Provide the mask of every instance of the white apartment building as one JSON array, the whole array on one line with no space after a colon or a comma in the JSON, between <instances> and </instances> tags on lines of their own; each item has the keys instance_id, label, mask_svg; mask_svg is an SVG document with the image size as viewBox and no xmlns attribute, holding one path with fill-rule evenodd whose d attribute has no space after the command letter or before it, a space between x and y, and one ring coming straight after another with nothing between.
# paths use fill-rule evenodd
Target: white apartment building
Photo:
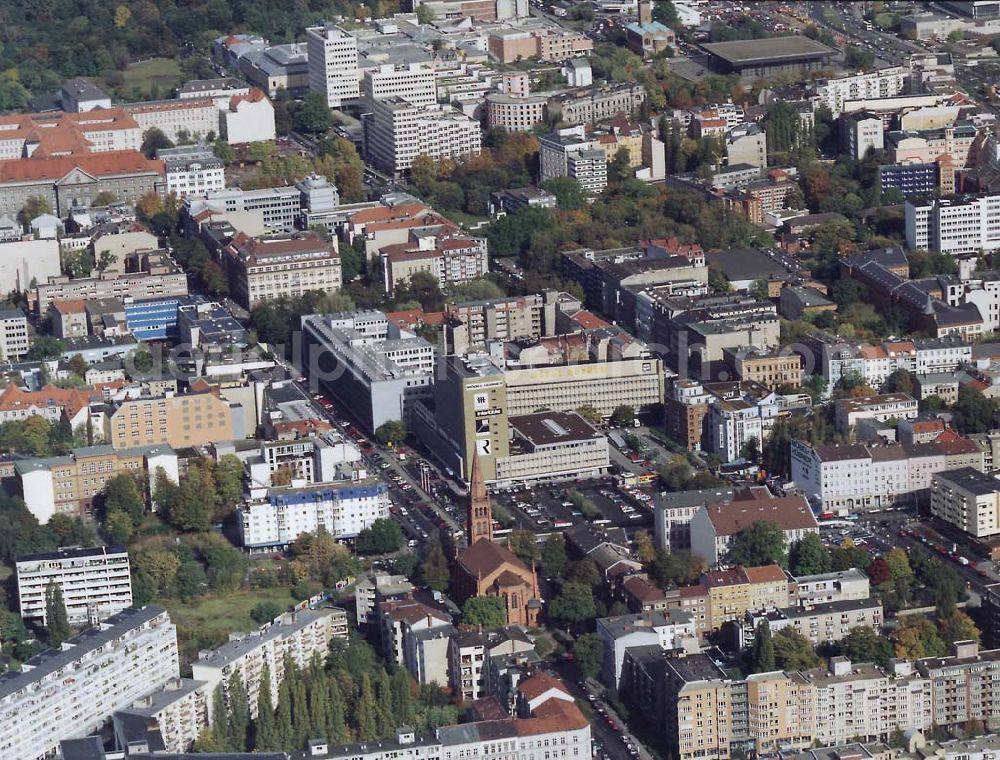
<instances>
[{"instance_id":1,"label":"white apartment building","mask_svg":"<svg viewBox=\"0 0 1000 760\"><path fill-rule=\"evenodd\" d=\"M804 576L798 576L794 578L799 604L806 606L815 604L870 599L870 581L864 573L856 568L847 570Z\"/></svg>"},{"instance_id":2,"label":"white apartment building","mask_svg":"<svg viewBox=\"0 0 1000 760\"><path fill-rule=\"evenodd\" d=\"M919 493L930 489L933 475L942 471L967 467L983 471L984 454L972 440L962 439L946 444L928 443L873 445L852 444L836 445L814 445L798 440L792 441L792 479L816 508L843 514L881 509L899 503L911 502Z\"/></svg>"},{"instance_id":3,"label":"white apartment building","mask_svg":"<svg viewBox=\"0 0 1000 760\"><path fill-rule=\"evenodd\" d=\"M154 724L162 737L165 751L169 753L183 753L189 751L193 743L209 724L209 712L212 695L206 688L206 682L183 678L175 678L167 682L162 689L147 694L134 701L131 705L114 713L112 720L117 745L124 748L134 741L146 740L150 724Z\"/></svg>"},{"instance_id":4,"label":"white apartment building","mask_svg":"<svg viewBox=\"0 0 1000 760\"><path fill-rule=\"evenodd\" d=\"M913 729L926 730L933 725L933 698L931 681L913 673L912 664L898 661L890 675L871 663L853 664L845 657L833 657L830 662L830 667L800 672L799 676L815 688L816 739L823 745L844 744L858 737L886 736L898 729L904 731Z\"/></svg>"},{"instance_id":5,"label":"white apartment building","mask_svg":"<svg viewBox=\"0 0 1000 760\"><path fill-rule=\"evenodd\" d=\"M397 97L389 97L372 102L372 112L365 120L365 135L368 160L385 172L399 175L408 171L416 157L423 155L433 159L456 158L478 155L481 150L482 133L479 122L450 107L420 106Z\"/></svg>"},{"instance_id":6,"label":"white apartment building","mask_svg":"<svg viewBox=\"0 0 1000 760\"><path fill-rule=\"evenodd\" d=\"M123 107L137 122L142 133L154 128L159 129L173 142L183 141L185 137L192 140L208 140L211 135L220 136L220 112L214 100L210 98L191 99L175 99L127 104Z\"/></svg>"},{"instance_id":7,"label":"white apartment building","mask_svg":"<svg viewBox=\"0 0 1000 760\"><path fill-rule=\"evenodd\" d=\"M845 102L869 99L893 97L905 93L910 68L906 66L896 66L876 71L851 75L834 79L825 80L816 86L816 96L819 103L827 106L835 119L843 112Z\"/></svg>"},{"instance_id":8,"label":"white apartment building","mask_svg":"<svg viewBox=\"0 0 1000 760\"><path fill-rule=\"evenodd\" d=\"M246 634L233 639L218 649L202 653L198 660L192 663L192 675L195 680L207 682L205 688L208 694L214 694L216 688L221 687L226 700L229 680L233 673L238 673L245 687L251 716L256 718L258 701L261 688L271 688L272 704L277 704L279 687L284 678L284 658L287 653L301 669L308 665L314 654L325 658L332 638L348 638L346 611L338 608L323 608L314 610L305 608L286 613L262 630ZM261 676L265 664L270 670L270 684L263 684Z\"/></svg>"},{"instance_id":9,"label":"white apartment building","mask_svg":"<svg viewBox=\"0 0 1000 760\"><path fill-rule=\"evenodd\" d=\"M962 200L938 200L919 205L908 200L905 206L905 225L907 246L911 250L921 249L937 251L954 255L1000 249L1000 194Z\"/></svg>"},{"instance_id":10,"label":"white apartment building","mask_svg":"<svg viewBox=\"0 0 1000 760\"><path fill-rule=\"evenodd\" d=\"M311 91L321 94L326 100L329 107L338 108L346 104L356 102L360 95L359 55L356 37L337 26L325 22L320 25L308 28L306 32L309 72L309 86Z\"/></svg>"},{"instance_id":11,"label":"white apartment building","mask_svg":"<svg viewBox=\"0 0 1000 760\"><path fill-rule=\"evenodd\" d=\"M124 546L102 546L93 548L65 548L52 552L18 557L15 563L20 613L25 620L35 620L46 626L46 591L49 584L56 584L62 592L69 622L74 625L94 623L132 606L132 595L129 558Z\"/></svg>"},{"instance_id":12,"label":"white apartment building","mask_svg":"<svg viewBox=\"0 0 1000 760\"><path fill-rule=\"evenodd\" d=\"M296 229L296 224L301 211L301 192L295 185L281 187L267 188L245 191L239 188L219 189L205 193L204 200L192 200L187 203L189 214L195 214L206 208L224 213L248 211L258 211L262 214L264 226L271 232L291 232Z\"/></svg>"},{"instance_id":13,"label":"white apartment building","mask_svg":"<svg viewBox=\"0 0 1000 760\"><path fill-rule=\"evenodd\" d=\"M360 626L367 624L375 611L378 604L381 600L409 596L415 588L405 575L392 575L382 570L376 569L369 574L359 579L355 585L356 618Z\"/></svg>"},{"instance_id":14,"label":"white apartment building","mask_svg":"<svg viewBox=\"0 0 1000 760\"><path fill-rule=\"evenodd\" d=\"M607 184L607 158L598 141L587 138L585 127L581 125L556 131L540 138L540 183L558 177L570 177L578 180L588 193L599 194Z\"/></svg>"},{"instance_id":15,"label":"white apartment building","mask_svg":"<svg viewBox=\"0 0 1000 760\"><path fill-rule=\"evenodd\" d=\"M860 420L875 420L881 422L893 420L914 419L918 414L918 401L904 392L864 397L842 399L835 402L836 423L838 431L849 434Z\"/></svg>"},{"instance_id":16,"label":"white apartment building","mask_svg":"<svg viewBox=\"0 0 1000 760\"><path fill-rule=\"evenodd\" d=\"M762 448L764 441L763 422L757 405L742 399L723 400L718 398L710 404L707 424L711 449L726 461L733 461L741 457L741 450L752 439L756 439L758 446Z\"/></svg>"},{"instance_id":17,"label":"white apartment building","mask_svg":"<svg viewBox=\"0 0 1000 760\"><path fill-rule=\"evenodd\" d=\"M818 523L806 499L800 495L773 497L766 488L755 488L745 492L737 492L731 499L702 505L690 520L691 553L702 558L711 566L724 561L736 536L753 522L762 521L773 522L781 528L786 547L798 542L809 534L819 535Z\"/></svg>"},{"instance_id":18,"label":"white apartment building","mask_svg":"<svg viewBox=\"0 0 1000 760\"><path fill-rule=\"evenodd\" d=\"M361 96L368 102L394 97L400 98L416 106L434 106L437 102L436 72L432 65L425 63L410 63L408 64L384 64L374 68L365 69L361 83Z\"/></svg>"},{"instance_id":19,"label":"white apartment building","mask_svg":"<svg viewBox=\"0 0 1000 760\"><path fill-rule=\"evenodd\" d=\"M17 360L22 357L30 348L27 316L19 309L0 309L0 356L5 361Z\"/></svg>"},{"instance_id":20,"label":"white apartment building","mask_svg":"<svg viewBox=\"0 0 1000 760\"><path fill-rule=\"evenodd\" d=\"M179 662L175 627L164 608L147 606L139 610L126 610L104 621L97 626L67 640L61 650L47 650L28 661L20 672L11 671L0 676L0 757L16 760L37 760L55 755L61 740L85 737L98 731L116 710L126 708L136 700L179 676Z\"/></svg>"},{"instance_id":21,"label":"white apartment building","mask_svg":"<svg viewBox=\"0 0 1000 760\"><path fill-rule=\"evenodd\" d=\"M1000 479L971 468L963 468L936 473L932 477L930 502L932 515L977 538L986 538L1000 533Z\"/></svg>"},{"instance_id":22,"label":"white apartment building","mask_svg":"<svg viewBox=\"0 0 1000 760\"><path fill-rule=\"evenodd\" d=\"M684 648L685 640L697 642L697 631L692 613L681 608L629 615L601 618L596 621L596 631L603 643L602 680L609 686L617 689L620 684L626 649L631 647L644 646L659 646L662 651Z\"/></svg>"},{"instance_id":23,"label":"white apartment building","mask_svg":"<svg viewBox=\"0 0 1000 760\"><path fill-rule=\"evenodd\" d=\"M847 152L857 161L861 161L871 151L876 152L884 149L884 126L881 117L869 112L861 112L845 117L843 124Z\"/></svg>"},{"instance_id":24,"label":"white apartment building","mask_svg":"<svg viewBox=\"0 0 1000 760\"><path fill-rule=\"evenodd\" d=\"M224 162L215 156L211 148L204 145L196 145L157 150L157 158L164 161L167 192L176 194L179 199L191 195L200 197L225 188L225 179Z\"/></svg>"},{"instance_id":25,"label":"white apartment building","mask_svg":"<svg viewBox=\"0 0 1000 760\"><path fill-rule=\"evenodd\" d=\"M272 551L286 546L303 533L313 533L322 528L335 538L352 538L372 524L375 520L388 517L390 502L386 485L381 481L372 480L344 483L326 483L304 488L285 488L271 489L265 499L250 500L238 509L238 514L242 545L250 551Z\"/></svg>"},{"instance_id":26,"label":"white apartment building","mask_svg":"<svg viewBox=\"0 0 1000 760\"><path fill-rule=\"evenodd\" d=\"M518 716L437 728L434 735L420 736L407 729L400 729L395 740L338 746L320 744L312 746L309 756L317 760L470 760L477 757L486 760L584 760L592 755L590 723L575 704L565 685L553 676L540 672L518 683L519 694L513 695L521 709Z\"/></svg>"}]
</instances>

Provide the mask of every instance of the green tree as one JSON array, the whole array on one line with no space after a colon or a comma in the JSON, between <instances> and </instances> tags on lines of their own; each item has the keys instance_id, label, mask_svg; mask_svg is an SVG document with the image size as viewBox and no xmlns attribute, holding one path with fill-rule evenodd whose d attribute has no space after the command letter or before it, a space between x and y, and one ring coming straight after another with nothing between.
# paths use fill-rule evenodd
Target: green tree
<instances>
[{"instance_id":1,"label":"green tree","mask_svg":"<svg viewBox=\"0 0 1000 760\"><path fill-rule=\"evenodd\" d=\"M740 450L740 456L745 460L752 463L757 463L760 459L760 446L757 436L752 436L744 442Z\"/></svg>"},{"instance_id":2,"label":"green tree","mask_svg":"<svg viewBox=\"0 0 1000 760\"><path fill-rule=\"evenodd\" d=\"M328 687L328 697L327 736L330 742L342 743L348 740L348 733L345 701L339 684L336 678L330 677Z\"/></svg>"},{"instance_id":3,"label":"green tree","mask_svg":"<svg viewBox=\"0 0 1000 760\"><path fill-rule=\"evenodd\" d=\"M786 560L784 536L781 527L772 521L758 520L742 530L734 537L729 549L729 559L732 563L750 567L770 564L774 563L783 564Z\"/></svg>"},{"instance_id":4,"label":"green tree","mask_svg":"<svg viewBox=\"0 0 1000 760\"><path fill-rule=\"evenodd\" d=\"M599 675L603 659L603 641L597 633L587 633L580 636L573 645L573 653L577 666L582 674L588 678L595 678Z\"/></svg>"},{"instance_id":5,"label":"green tree","mask_svg":"<svg viewBox=\"0 0 1000 760\"><path fill-rule=\"evenodd\" d=\"M380 734L378 723L378 709L376 704L374 691L369 673L362 673L358 698L354 711L354 721L356 726L357 738L362 741L371 741L377 739Z\"/></svg>"},{"instance_id":6,"label":"green tree","mask_svg":"<svg viewBox=\"0 0 1000 760\"><path fill-rule=\"evenodd\" d=\"M136 479L131 473L121 473L108 480L99 498L100 506L105 518L117 512L124 513L131 521L133 526L137 526L141 523L145 513L145 503L142 492Z\"/></svg>"},{"instance_id":7,"label":"green tree","mask_svg":"<svg viewBox=\"0 0 1000 760\"><path fill-rule=\"evenodd\" d=\"M446 591L450 581L450 573L445 555L439 539L435 536L428 544L426 554L420 566L420 576L423 582L433 589L442 592Z\"/></svg>"},{"instance_id":8,"label":"green tree","mask_svg":"<svg viewBox=\"0 0 1000 760\"><path fill-rule=\"evenodd\" d=\"M65 345L62 340L51 336L44 335L34 336L31 346L25 356L26 360L37 361L41 361L59 358L65 350Z\"/></svg>"},{"instance_id":9,"label":"green tree","mask_svg":"<svg viewBox=\"0 0 1000 760\"><path fill-rule=\"evenodd\" d=\"M555 195L558 207L562 210L569 211L581 209L587 205L587 196L578 180L568 177L554 177L542 183L541 188Z\"/></svg>"},{"instance_id":10,"label":"green tree","mask_svg":"<svg viewBox=\"0 0 1000 760\"><path fill-rule=\"evenodd\" d=\"M182 601L189 601L201 595L208 588L207 576L202 565L198 561L191 559L182 562L177 572L175 582L175 589L178 596Z\"/></svg>"},{"instance_id":11,"label":"green tree","mask_svg":"<svg viewBox=\"0 0 1000 760\"><path fill-rule=\"evenodd\" d=\"M620 405L613 410L611 417L611 423L616 426L621 427L629 427L633 425L635 418L635 412L634 408L628 405Z\"/></svg>"},{"instance_id":12,"label":"green tree","mask_svg":"<svg viewBox=\"0 0 1000 760\"><path fill-rule=\"evenodd\" d=\"M601 424L602 420L602 416L596 408L589 404L585 404L577 408L576 411L583 419L592 425L596 426Z\"/></svg>"},{"instance_id":13,"label":"green tree","mask_svg":"<svg viewBox=\"0 0 1000 760\"><path fill-rule=\"evenodd\" d=\"M549 605L548 614L555 620L565 625L575 624L594 619L597 615L592 586L583 583L575 582L567 582Z\"/></svg>"},{"instance_id":14,"label":"green tree","mask_svg":"<svg viewBox=\"0 0 1000 760\"><path fill-rule=\"evenodd\" d=\"M997 403L995 399L987 399L980 391L962 384L959 388L957 401L953 408L955 425L961 433L966 434L987 432L997 425Z\"/></svg>"},{"instance_id":15,"label":"green tree","mask_svg":"<svg viewBox=\"0 0 1000 760\"><path fill-rule=\"evenodd\" d=\"M325 133L331 127L331 113L325 97L318 93L309 93L303 98L302 102L293 114L293 122L297 130L309 134Z\"/></svg>"},{"instance_id":16,"label":"green tree","mask_svg":"<svg viewBox=\"0 0 1000 760\"><path fill-rule=\"evenodd\" d=\"M63 642L70 637L72 630L69 624L61 586L51 581L46 587L45 596L46 625L47 641L49 647L56 649L60 648Z\"/></svg>"},{"instance_id":17,"label":"green tree","mask_svg":"<svg viewBox=\"0 0 1000 760\"><path fill-rule=\"evenodd\" d=\"M378 443L384 446L389 445L395 446L404 442L407 434L405 426L400 420L390 420L379 426L375 431L375 438Z\"/></svg>"},{"instance_id":18,"label":"green tree","mask_svg":"<svg viewBox=\"0 0 1000 760\"><path fill-rule=\"evenodd\" d=\"M122 545L126 544L133 534L134 528L133 522L124 512L116 511L108 515L104 521L104 531L108 538L112 543Z\"/></svg>"},{"instance_id":19,"label":"green tree","mask_svg":"<svg viewBox=\"0 0 1000 760\"><path fill-rule=\"evenodd\" d=\"M811 642L795 629L791 628L784 628L773 634L772 641L775 665L779 669L789 671L798 671L811 669L819 666L821 662Z\"/></svg>"},{"instance_id":20,"label":"green tree","mask_svg":"<svg viewBox=\"0 0 1000 760\"><path fill-rule=\"evenodd\" d=\"M672 0L657 0L653 3L652 12L652 16L654 20L672 28L680 25L680 21L679 16Z\"/></svg>"},{"instance_id":21,"label":"green tree","mask_svg":"<svg viewBox=\"0 0 1000 760\"><path fill-rule=\"evenodd\" d=\"M552 533L547 538L541 549L541 562L546 575L553 578L561 578L566 571L568 563L565 540L562 533Z\"/></svg>"},{"instance_id":22,"label":"green tree","mask_svg":"<svg viewBox=\"0 0 1000 760\"><path fill-rule=\"evenodd\" d=\"M272 700L271 690L268 686L260 689L258 699L257 716L253 723L253 748L258 751L276 751L281 749ZM267 684L271 682L269 665L265 663L262 669L260 683Z\"/></svg>"},{"instance_id":23,"label":"green tree","mask_svg":"<svg viewBox=\"0 0 1000 760\"><path fill-rule=\"evenodd\" d=\"M503 599L495 596L476 596L468 598L463 606L462 615L462 621L465 625L474 626L482 626L486 628L494 628L503 626L507 624L506 613Z\"/></svg>"},{"instance_id":24,"label":"green tree","mask_svg":"<svg viewBox=\"0 0 1000 760\"><path fill-rule=\"evenodd\" d=\"M860 626L851 629L838 645L841 653L853 662L872 662L884 667L888 665L890 659L894 656L892 646L888 639L880 636L872 627Z\"/></svg>"},{"instance_id":25,"label":"green tree","mask_svg":"<svg viewBox=\"0 0 1000 760\"><path fill-rule=\"evenodd\" d=\"M829 572L832 567L832 561L829 553L817 534L809 533L791 547L789 554L789 564L792 574L796 576L819 574Z\"/></svg>"},{"instance_id":26,"label":"green tree","mask_svg":"<svg viewBox=\"0 0 1000 760\"><path fill-rule=\"evenodd\" d=\"M50 204L45 198L38 196L29 196L18 213L17 220L23 227L27 228L32 220L42 215L52 213L52 209Z\"/></svg>"},{"instance_id":27,"label":"green tree","mask_svg":"<svg viewBox=\"0 0 1000 760\"><path fill-rule=\"evenodd\" d=\"M701 576L707 569L707 565L703 559L694 555L688 551L669 552L659 547L655 552L655 557L650 566L650 576L663 588L669 588L673 586L686 586L697 582Z\"/></svg>"},{"instance_id":28,"label":"green tree","mask_svg":"<svg viewBox=\"0 0 1000 760\"><path fill-rule=\"evenodd\" d=\"M539 560L541 555L534 533L528 530L514 529L508 536L508 544L511 551L517 556L527 565L531 566Z\"/></svg>"},{"instance_id":29,"label":"green tree","mask_svg":"<svg viewBox=\"0 0 1000 760\"><path fill-rule=\"evenodd\" d=\"M252 608L250 612L250 617L259 624L263 625L269 623L282 614L285 610L284 606L274 601L267 600L259 603Z\"/></svg>"},{"instance_id":30,"label":"green tree","mask_svg":"<svg viewBox=\"0 0 1000 760\"><path fill-rule=\"evenodd\" d=\"M229 746L236 752L241 752L246 750L248 746L250 727L249 703L244 683L238 669L234 669L228 681L228 719L226 723L226 734Z\"/></svg>"},{"instance_id":31,"label":"green tree","mask_svg":"<svg viewBox=\"0 0 1000 760\"><path fill-rule=\"evenodd\" d=\"M386 518L379 518L373 522L371 526L362 530L356 538L355 549L362 554L387 554L397 551L402 546L404 538L399 524L393 520Z\"/></svg>"},{"instance_id":32,"label":"green tree","mask_svg":"<svg viewBox=\"0 0 1000 760\"><path fill-rule=\"evenodd\" d=\"M163 131L156 127L152 127L143 132L142 141L140 149L143 154L149 159L155 158L157 151L163 149L174 147L174 143L169 139Z\"/></svg>"},{"instance_id":33,"label":"green tree","mask_svg":"<svg viewBox=\"0 0 1000 760\"><path fill-rule=\"evenodd\" d=\"M768 621L764 619L757 627L749 656L749 667L752 673L770 672L775 670L775 650Z\"/></svg>"},{"instance_id":34,"label":"green tree","mask_svg":"<svg viewBox=\"0 0 1000 760\"><path fill-rule=\"evenodd\" d=\"M222 511L214 516L219 520L228 515L243 496L243 479L244 471L242 462L234 454L225 454L219 460L214 469L214 478L216 489L216 501Z\"/></svg>"}]
</instances>

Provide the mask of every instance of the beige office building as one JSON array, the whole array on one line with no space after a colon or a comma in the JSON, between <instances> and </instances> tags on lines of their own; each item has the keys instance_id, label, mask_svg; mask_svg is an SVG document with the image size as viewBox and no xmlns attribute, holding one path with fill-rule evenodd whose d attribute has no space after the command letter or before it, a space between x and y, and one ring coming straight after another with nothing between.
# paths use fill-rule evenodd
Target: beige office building
<instances>
[{"instance_id":1,"label":"beige office building","mask_svg":"<svg viewBox=\"0 0 1000 760\"><path fill-rule=\"evenodd\" d=\"M203 445L234 438L233 410L228 402L209 392L159 397L148 397L125 400L107 419L107 438L116 449L165 444L175 448Z\"/></svg>"}]
</instances>

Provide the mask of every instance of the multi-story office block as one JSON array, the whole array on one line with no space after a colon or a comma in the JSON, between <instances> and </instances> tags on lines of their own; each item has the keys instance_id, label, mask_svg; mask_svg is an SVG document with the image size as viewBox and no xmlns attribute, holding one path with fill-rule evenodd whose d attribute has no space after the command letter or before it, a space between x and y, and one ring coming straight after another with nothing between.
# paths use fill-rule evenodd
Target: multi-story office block
<instances>
[{"instance_id":1,"label":"multi-story office block","mask_svg":"<svg viewBox=\"0 0 1000 760\"><path fill-rule=\"evenodd\" d=\"M19 607L22 619L39 621L41 625L46 625L46 592L49 585L53 584L61 589L69 622L74 625L94 623L132 606L132 595L128 552L124 546L102 546L83 549L62 549L48 553L20 556L16 560Z\"/></svg>"},{"instance_id":2,"label":"multi-story office block","mask_svg":"<svg viewBox=\"0 0 1000 760\"><path fill-rule=\"evenodd\" d=\"M376 520L388 517L390 504L386 484L380 480L327 483L304 488L271 488L266 498L250 500L238 509L239 523L242 545L251 551L272 551L286 546L303 533L313 533L322 528L335 538L348 538L356 536Z\"/></svg>"},{"instance_id":3,"label":"multi-story office block","mask_svg":"<svg viewBox=\"0 0 1000 760\"><path fill-rule=\"evenodd\" d=\"M429 396L433 383L434 347L425 340L389 321L383 313L374 311L303 317L303 361L310 377L318 378L319 385L343 406L370 433L388 420L409 420L411 406L419 398Z\"/></svg>"},{"instance_id":4,"label":"multi-story office block","mask_svg":"<svg viewBox=\"0 0 1000 760\"><path fill-rule=\"evenodd\" d=\"M176 194L179 199L188 195L201 196L213 191L223 190L225 186L225 177L224 162L216 156L211 148L203 145L193 145L157 150L157 158L163 161L166 174L167 192Z\"/></svg>"},{"instance_id":5,"label":"multi-story office block","mask_svg":"<svg viewBox=\"0 0 1000 760\"><path fill-rule=\"evenodd\" d=\"M61 740L85 737L99 730L116 710L127 708L136 700L179 676L179 662L175 627L164 609L152 605L138 610L126 610L66 641L60 650L47 650L28 661L20 672L10 671L0 676L0 757L20 760L55 756Z\"/></svg>"},{"instance_id":6,"label":"multi-story office block","mask_svg":"<svg viewBox=\"0 0 1000 760\"><path fill-rule=\"evenodd\" d=\"M115 449L128 449L139 447L164 445L176 448L206 444L245 436L238 431L233 417L238 417L237 407L212 391L165 396L144 396L122 400L106 417L106 438Z\"/></svg>"},{"instance_id":7,"label":"multi-story office block","mask_svg":"<svg viewBox=\"0 0 1000 760\"><path fill-rule=\"evenodd\" d=\"M169 296L186 296L188 292L187 276L165 251L142 251L127 256L127 265L132 273L120 274L104 273L101 277L71 279L67 276L51 277L34 288L38 313L42 315L46 314L52 302L62 300L87 300L111 298L128 299L145 299Z\"/></svg>"},{"instance_id":8,"label":"multi-story office block","mask_svg":"<svg viewBox=\"0 0 1000 760\"><path fill-rule=\"evenodd\" d=\"M478 122L449 107L421 106L397 97L388 97L372 102L372 111L365 121L365 135L368 160L380 169L391 174L400 175L409 171L416 156L425 156L437 160L449 158L454 159L478 155L481 149L482 132Z\"/></svg>"},{"instance_id":9,"label":"multi-story office block","mask_svg":"<svg viewBox=\"0 0 1000 760\"><path fill-rule=\"evenodd\" d=\"M295 297L312 290L328 293L338 292L342 285L341 263L337 247L312 233L303 233L287 236L273 236L262 238L251 238L242 233L238 233L223 253L233 297L247 309L251 309L261 301L285 296Z\"/></svg>"},{"instance_id":10,"label":"multi-story office block","mask_svg":"<svg viewBox=\"0 0 1000 760\"><path fill-rule=\"evenodd\" d=\"M330 108L337 108L357 101L359 97L359 63L357 38L341 28L328 23L324 23L306 30L310 90L323 96Z\"/></svg>"},{"instance_id":11,"label":"multi-story office block","mask_svg":"<svg viewBox=\"0 0 1000 760\"><path fill-rule=\"evenodd\" d=\"M534 339L555 334L556 306L557 293L549 291L540 295L535 294L510 298L447 304L445 311L444 337L446 354L465 354L472 350L484 350L488 341L513 341L527 339Z\"/></svg>"},{"instance_id":12,"label":"multi-story office block","mask_svg":"<svg viewBox=\"0 0 1000 760\"><path fill-rule=\"evenodd\" d=\"M21 358L30 348L27 317L21 309L0 309L0 351L4 360L13 361Z\"/></svg>"},{"instance_id":13,"label":"multi-story office block","mask_svg":"<svg viewBox=\"0 0 1000 760\"><path fill-rule=\"evenodd\" d=\"M486 238L474 238L461 234L448 233L440 235L430 235L422 231L408 242L383 246L380 255L384 273L384 286L387 293L392 293L397 288L410 282L413 275L419 272L429 273L443 286L465 283L485 276L489 270Z\"/></svg>"},{"instance_id":14,"label":"multi-story office block","mask_svg":"<svg viewBox=\"0 0 1000 760\"><path fill-rule=\"evenodd\" d=\"M1000 195L988 195L980 197L960 200L937 200L927 203L918 204L908 201L905 205L905 224L907 245L910 250L920 249L937 251L953 255L998 250L1000 244Z\"/></svg>"},{"instance_id":15,"label":"multi-story office block","mask_svg":"<svg viewBox=\"0 0 1000 760\"><path fill-rule=\"evenodd\" d=\"M190 200L186 202L190 213L195 213L203 207L223 213L232 212L251 211L260 212L264 226L268 231L292 233L296 228L301 209L301 191L296 185L289 186L244 190L237 188L227 188L214 190L205 194L204 200Z\"/></svg>"},{"instance_id":16,"label":"multi-story office block","mask_svg":"<svg viewBox=\"0 0 1000 760\"><path fill-rule=\"evenodd\" d=\"M193 679L207 682L206 691L212 695L217 687L222 687L225 699L229 700L228 683L233 673L238 673L245 687L251 716L256 717L260 690L268 687L271 691L272 704L277 704L279 687L284 678L284 661L287 654L301 668L306 667L315 654L325 658L331 640L335 637L346 639L348 634L346 612L338 608L324 608L316 610L302 609L286 614L262 630L235 638L218 649L206 653L191 665ZM262 672L265 665L270 669L270 683L262 683Z\"/></svg>"},{"instance_id":17,"label":"multi-story office block","mask_svg":"<svg viewBox=\"0 0 1000 760\"><path fill-rule=\"evenodd\" d=\"M541 182L558 177L569 177L579 181L584 190L591 194L599 194L607 185L607 157L597 140L589 139L583 126L560 129L540 138L540 172Z\"/></svg>"},{"instance_id":18,"label":"multi-story office block","mask_svg":"<svg viewBox=\"0 0 1000 760\"><path fill-rule=\"evenodd\" d=\"M434 67L426 63L412 63L403 65L385 64L364 70L361 83L361 96L368 102L393 97L398 97L416 106L431 106L437 103L436 75Z\"/></svg>"}]
</instances>

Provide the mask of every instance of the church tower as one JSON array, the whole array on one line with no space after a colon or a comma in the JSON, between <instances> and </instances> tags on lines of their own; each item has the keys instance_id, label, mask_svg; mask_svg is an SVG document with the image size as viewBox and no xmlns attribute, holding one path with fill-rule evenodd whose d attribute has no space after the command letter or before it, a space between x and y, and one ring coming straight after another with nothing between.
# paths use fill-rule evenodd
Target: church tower
<instances>
[{"instance_id":1,"label":"church tower","mask_svg":"<svg viewBox=\"0 0 1000 760\"><path fill-rule=\"evenodd\" d=\"M482 474L478 456L478 452L473 454L472 469L469 492L469 502L467 518L467 528L468 546L473 546L480 537L492 542L493 534L491 505Z\"/></svg>"}]
</instances>

